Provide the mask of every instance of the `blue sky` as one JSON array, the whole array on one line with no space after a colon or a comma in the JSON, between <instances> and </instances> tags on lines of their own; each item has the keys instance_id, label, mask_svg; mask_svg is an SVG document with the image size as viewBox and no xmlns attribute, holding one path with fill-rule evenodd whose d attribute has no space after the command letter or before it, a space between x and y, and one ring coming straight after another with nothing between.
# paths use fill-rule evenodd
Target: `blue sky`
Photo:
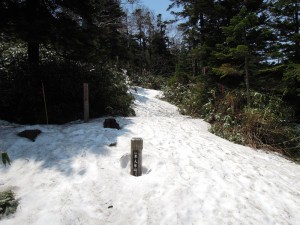
<instances>
[{"instance_id":1,"label":"blue sky","mask_svg":"<svg viewBox=\"0 0 300 225\"><path fill-rule=\"evenodd\" d=\"M164 19L172 19L173 17L167 9L170 4L171 4L170 0L140 0L140 4L142 4L146 6L150 9L154 11L157 14L162 14Z\"/></svg>"}]
</instances>

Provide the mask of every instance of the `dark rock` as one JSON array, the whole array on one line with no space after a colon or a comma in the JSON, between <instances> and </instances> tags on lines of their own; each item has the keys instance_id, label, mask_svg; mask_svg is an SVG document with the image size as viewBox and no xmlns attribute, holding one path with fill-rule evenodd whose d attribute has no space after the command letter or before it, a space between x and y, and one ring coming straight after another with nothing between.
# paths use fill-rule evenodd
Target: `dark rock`
<instances>
[{"instance_id":1,"label":"dark rock","mask_svg":"<svg viewBox=\"0 0 300 225\"><path fill-rule=\"evenodd\" d=\"M108 208L113 208L112 204L111 206L108 206Z\"/></svg>"},{"instance_id":2,"label":"dark rock","mask_svg":"<svg viewBox=\"0 0 300 225\"><path fill-rule=\"evenodd\" d=\"M27 138L33 142L34 142L37 136L41 133L43 133L40 130L36 129L32 130L25 130L17 134L18 136Z\"/></svg>"},{"instance_id":3,"label":"dark rock","mask_svg":"<svg viewBox=\"0 0 300 225\"><path fill-rule=\"evenodd\" d=\"M114 118L107 118L109 119L105 119L103 126L105 128L109 128L118 129L119 131L120 127L119 125Z\"/></svg>"},{"instance_id":4,"label":"dark rock","mask_svg":"<svg viewBox=\"0 0 300 225\"><path fill-rule=\"evenodd\" d=\"M117 142L116 142L109 144L109 147L116 147L117 146Z\"/></svg>"}]
</instances>

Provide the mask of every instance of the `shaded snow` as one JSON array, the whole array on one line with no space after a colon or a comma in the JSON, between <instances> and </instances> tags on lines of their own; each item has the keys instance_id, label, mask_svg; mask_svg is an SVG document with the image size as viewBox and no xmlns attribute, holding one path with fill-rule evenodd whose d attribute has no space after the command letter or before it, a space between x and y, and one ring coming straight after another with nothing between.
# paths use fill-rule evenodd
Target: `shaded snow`
<instances>
[{"instance_id":1,"label":"shaded snow","mask_svg":"<svg viewBox=\"0 0 300 225\"><path fill-rule=\"evenodd\" d=\"M106 129L102 128L104 118L96 119L86 123L79 121L61 126L47 125L23 126L0 121L0 149L5 148L13 161L12 167L0 167L0 189L13 188L20 202L17 212L13 217L1 221L2 225L31 224L42 225L47 224L56 225L103 224L136 225L147 224L151 225L166 224L207 224L211 225L230 224L300 224L300 173L299 166L275 154L255 150L231 143L208 132L209 124L199 119L193 119L179 114L176 107L156 98L158 91L137 88L137 92L133 91L137 116L128 118L117 118L122 130ZM143 163L143 177L134 177L129 175L129 163L130 141L132 137L140 137L144 138ZM25 129L40 129L43 133L33 142L15 135ZM117 141L117 147L108 147L108 145Z\"/></svg>"}]
</instances>

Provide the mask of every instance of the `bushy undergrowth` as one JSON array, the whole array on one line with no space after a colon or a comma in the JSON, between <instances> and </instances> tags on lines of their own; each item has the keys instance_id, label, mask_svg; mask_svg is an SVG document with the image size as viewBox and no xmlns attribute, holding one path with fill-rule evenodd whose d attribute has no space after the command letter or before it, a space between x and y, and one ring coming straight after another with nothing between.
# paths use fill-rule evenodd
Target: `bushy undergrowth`
<instances>
[{"instance_id":1,"label":"bushy undergrowth","mask_svg":"<svg viewBox=\"0 0 300 225\"><path fill-rule=\"evenodd\" d=\"M185 115L200 116L201 116L202 110L201 106L205 104L207 100L208 93L206 91L205 84L201 83L197 83L195 84L191 83L187 84L176 83L169 86L165 86L163 89L164 94L164 98L168 101L178 106L181 113Z\"/></svg>"},{"instance_id":2,"label":"bushy undergrowth","mask_svg":"<svg viewBox=\"0 0 300 225\"><path fill-rule=\"evenodd\" d=\"M251 92L251 97L252 103L249 108L246 104L246 94L242 91L226 91L223 95L211 100L203 107L205 111L204 118L212 122L211 131L220 136L240 144L248 145L255 148L260 148L267 149L279 152L293 158L300 157L300 138L300 133L296 126L292 124L293 116L293 110L286 105L279 97L259 93L255 92Z\"/></svg>"},{"instance_id":3,"label":"bushy undergrowth","mask_svg":"<svg viewBox=\"0 0 300 225\"><path fill-rule=\"evenodd\" d=\"M49 119L49 123L63 123L83 118L83 83L89 83L90 117L98 117L102 115L109 114L126 116L134 113L130 107L132 102L132 97L128 94L124 76L120 70L103 65L93 66L76 62L60 60L52 60L48 59L41 62L39 66L30 66L22 59L13 61L3 69L0 70L0 90L1 94L0 101L0 118L6 120L21 123L46 123L45 108L42 87L44 86L48 115Z\"/></svg>"},{"instance_id":4,"label":"bushy undergrowth","mask_svg":"<svg viewBox=\"0 0 300 225\"><path fill-rule=\"evenodd\" d=\"M182 113L203 118L212 124L211 128L211 132L236 143L250 146L256 148L262 148L278 152L295 159L300 158L300 131L293 122L293 110L284 103L281 98L272 95L264 94L257 92L251 92L251 106L247 106L246 93L241 90L227 90L220 86L214 86L210 85L206 82L197 82L184 85L179 83L174 83L164 88L164 93L165 99L179 106Z\"/></svg>"},{"instance_id":5,"label":"bushy undergrowth","mask_svg":"<svg viewBox=\"0 0 300 225\"><path fill-rule=\"evenodd\" d=\"M8 216L16 212L18 204L18 201L16 200L15 199L14 193L11 191L3 191L5 192L0 192L0 219L1 219L6 216Z\"/></svg>"},{"instance_id":6,"label":"bushy undergrowth","mask_svg":"<svg viewBox=\"0 0 300 225\"><path fill-rule=\"evenodd\" d=\"M156 76L149 73L147 74L142 75L138 73L133 73L135 72L128 71L128 75L130 79L131 84L135 86L140 86L146 88L158 90L161 90L166 84L166 78L162 76Z\"/></svg>"}]
</instances>

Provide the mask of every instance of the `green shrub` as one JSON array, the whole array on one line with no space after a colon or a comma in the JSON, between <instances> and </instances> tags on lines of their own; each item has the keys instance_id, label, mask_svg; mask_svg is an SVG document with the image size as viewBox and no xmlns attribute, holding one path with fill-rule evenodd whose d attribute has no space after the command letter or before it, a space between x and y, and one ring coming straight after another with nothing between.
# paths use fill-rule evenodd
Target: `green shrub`
<instances>
[{"instance_id":1,"label":"green shrub","mask_svg":"<svg viewBox=\"0 0 300 225\"><path fill-rule=\"evenodd\" d=\"M256 148L260 148L267 149L281 153L289 157L294 158L300 157L300 138L300 131L293 123L293 110L289 107L279 98L275 96L262 94L257 92L251 92L251 96L252 102L251 107L247 107L246 102L246 94L242 91L232 91L226 93L223 97L219 95L219 99L211 107L212 111L208 111L205 118L208 118L208 113L213 114L213 118L211 130L214 133L229 140Z\"/></svg>"},{"instance_id":2,"label":"green shrub","mask_svg":"<svg viewBox=\"0 0 300 225\"><path fill-rule=\"evenodd\" d=\"M0 219L2 219L4 217L15 213L17 209L18 203L18 201L16 200L13 192L9 190L9 191L0 192Z\"/></svg>"},{"instance_id":3,"label":"green shrub","mask_svg":"<svg viewBox=\"0 0 300 225\"><path fill-rule=\"evenodd\" d=\"M30 66L24 61L19 61L10 64L6 71L0 71L0 90L1 94L0 103L1 108L0 117L2 119L19 123L46 123L45 110L42 91L42 85L44 86L49 120L50 123L63 123L83 118L83 83L89 83L90 113L91 118L98 117L107 113L107 108L113 109L109 111L114 115L120 115L125 116L133 114L133 110L130 108L133 98L128 93L125 78L122 72L104 65L93 66L77 62L58 60L42 61L38 67Z\"/></svg>"},{"instance_id":4,"label":"green shrub","mask_svg":"<svg viewBox=\"0 0 300 225\"><path fill-rule=\"evenodd\" d=\"M210 131L215 134L231 141L256 148L262 148L278 152L294 159L300 158L300 130L294 125L294 114L292 109L286 105L284 101L279 97L257 92L251 92L251 107L247 107L247 100L245 91L241 90L224 90L224 88L214 87L203 79L196 82L185 85L172 81L170 85L164 88L164 95L165 99L175 104L179 107L181 113L201 117L212 124Z\"/></svg>"},{"instance_id":5,"label":"green shrub","mask_svg":"<svg viewBox=\"0 0 300 225\"><path fill-rule=\"evenodd\" d=\"M166 78L162 76L156 76L149 73L142 75L128 71L128 75L130 78L131 85L138 86L150 89L159 90L161 90L163 86L165 86L167 78Z\"/></svg>"},{"instance_id":6,"label":"green shrub","mask_svg":"<svg viewBox=\"0 0 300 225\"><path fill-rule=\"evenodd\" d=\"M202 116L202 106L207 103L207 100L210 96L208 92L212 86L202 79L198 80L191 78L188 84L180 82L177 76L175 76L170 78L168 85L163 88L164 99L178 106L181 113L194 116Z\"/></svg>"},{"instance_id":7,"label":"green shrub","mask_svg":"<svg viewBox=\"0 0 300 225\"><path fill-rule=\"evenodd\" d=\"M178 106L182 112L183 113L185 109L184 105L185 103L190 97L191 92L189 87L188 85L184 85L180 83L174 83L174 84L169 86L165 86L163 89L163 93L164 93L163 99L172 103Z\"/></svg>"},{"instance_id":8,"label":"green shrub","mask_svg":"<svg viewBox=\"0 0 300 225\"><path fill-rule=\"evenodd\" d=\"M284 78L283 80L285 84L286 88L286 91L289 92L294 93L292 94L300 96L300 87L299 89L300 81L300 64L290 64L287 68L284 74Z\"/></svg>"},{"instance_id":9,"label":"green shrub","mask_svg":"<svg viewBox=\"0 0 300 225\"><path fill-rule=\"evenodd\" d=\"M7 164L11 165L11 161L7 153L8 152L1 152L1 158L2 162L4 165L5 167Z\"/></svg>"}]
</instances>

